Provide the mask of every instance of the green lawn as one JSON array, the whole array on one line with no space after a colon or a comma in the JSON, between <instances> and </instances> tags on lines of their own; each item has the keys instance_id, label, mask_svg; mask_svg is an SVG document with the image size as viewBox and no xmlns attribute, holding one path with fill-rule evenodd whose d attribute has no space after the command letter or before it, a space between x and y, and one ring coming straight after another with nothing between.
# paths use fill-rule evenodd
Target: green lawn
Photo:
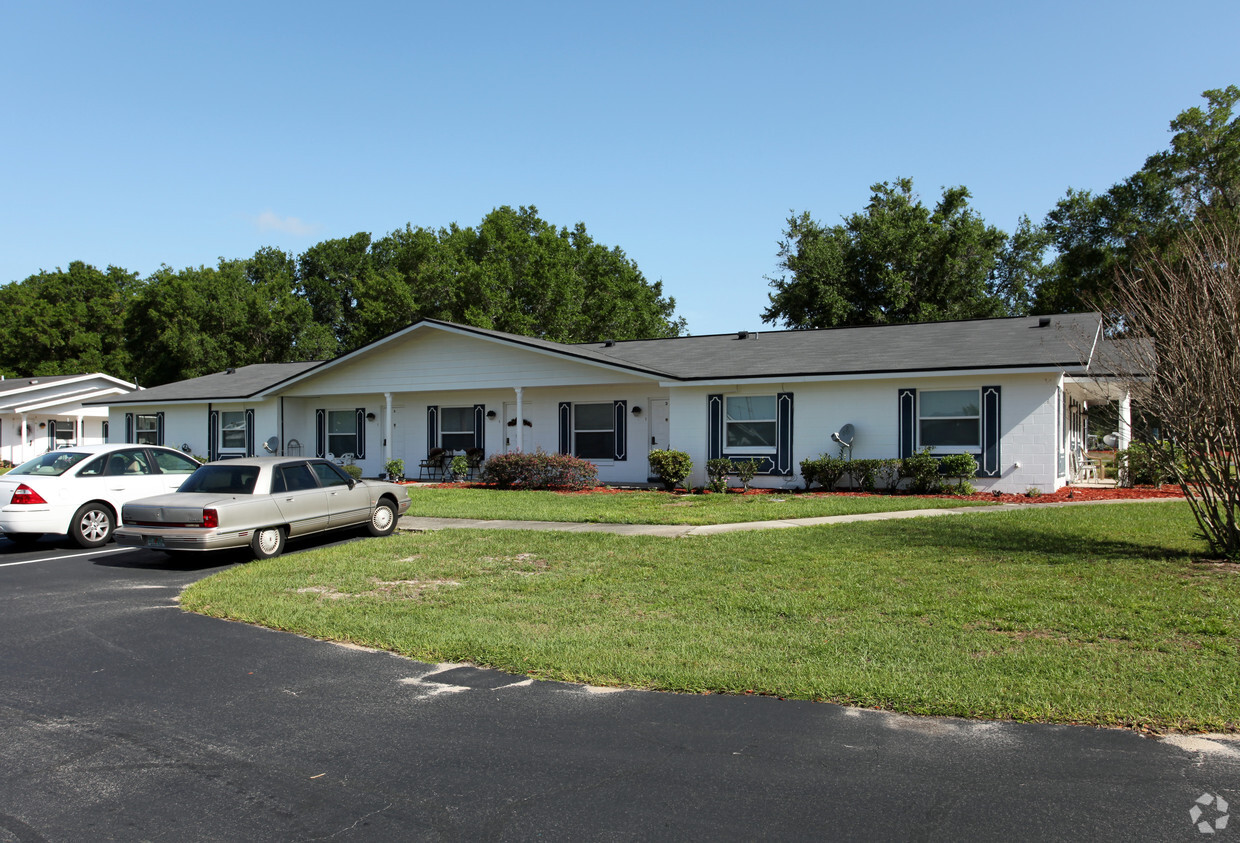
<instances>
[{"instance_id":1,"label":"green lawn","mask_svg":"<svg viewBox=\"0 0 1240 843\"><path fill-rule=\"evenodd\" d=\"M949 497L875 496L855 496L812 494L707 494L677 495L656 491L616 491L583 493L465 488L412 488L409 515L433 517L670 525L696 525L924 509L989 505L985 503Z\"/></svg>"},{"instance_id":2,"label":"green lawn","mask_svg":"<svg viewBox=\"0 0 1240 843\"><path fill-rule=\"evenodd\" d=\"M546 678L684 692L757 693L836 702L915 713L1192 730L1240 729L1240 571L1192 560L1202 548L1183 502L1028 510L675 539L584 534L452 530L371 540L238 567L193 585L183 595L184 608L319 637L387 649L426 661L466 661Z\"/></svg>"}]
</instances>

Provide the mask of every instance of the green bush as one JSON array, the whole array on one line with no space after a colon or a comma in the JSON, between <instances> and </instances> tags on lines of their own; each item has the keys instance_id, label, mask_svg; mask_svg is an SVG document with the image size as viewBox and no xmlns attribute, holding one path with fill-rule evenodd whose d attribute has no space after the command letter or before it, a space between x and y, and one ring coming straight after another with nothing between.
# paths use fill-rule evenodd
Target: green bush
<instances>
[{"instance_id":1,"label":"green bush","mask_svg":"<svg viewBox=\"0 0 1240 843\"><path fill-rule=\"evenodd\" d=\"M548 454L540 449L532 453L520 452L493 455L483 465L481 475L483 482L491 483L500 488L557 489L579 490L592 488L597 485L597 467L588 461L568 454ZM468 470L468 460L462 455L453 458L452 470L456 471L458 458L463 464L462 477Z\"/></svg>"},{"instance_id":2,"label":"green bush","mask_svg":"<svg viewBox=\"0 0 1240 843\"><path fill-rule=\"evenodd\" d=\"M943 474L957 481L953 490L958 494L972 494L975 490L967 481L975 477L978 469L978 465L974 457L970 454L951 454L943 458L940 463L940 469Z\"/></svg>"},{"instance_id":3,"label":"green bush","mask_svg":"<svg viewBox=\"0 0 1240 843\"><path fill-rule=\"evenodd\" d=\"M399 480L404 478L404 473L405 467L403 459L396 458L388 461L385 465L385 470L390 480Z\"/></svg>"},{"instance_id":4,"label":"green bush","mask_svg":"<svg viewBox=\"0 0 1240 843\"><path fill-rule=\"evenodd\" d=\"M1165 483L1174 481L1175 477L1169 467L1174 458L1172 444L1166 440L1155 443L1132 443L1128 449L1116 451L1116 463L1125 486L1142 485L1151 485L1160 486Z\"/></svg>"},{"instance_id":5,"label":"green bush","mask_svg":"<svg viewBox=\"0 0 1240 843\"><path fill-rule=\"evenodd\" d=\"M886 491L894 491L898 485L900 478L900 460L895 458L876 460L878 466L875 471L876 488Z\"/></svg>"},{"instance_id":6,"label":"green bush","mask_svg":"<svg viewBox=\"0 0 1240 843\"><path fill-rule=\"evenodd\" d=\"M734 469L732 460L724 458L716 458L707 460L706 467L708 478L707 488L712 492L723 493L727 491L728 485L727 477Z\"/></svg>"},{"instance_id":7,"label":"green bush","mask_svg":"<svg viewBox=\"0 0 1240 843\"><path fill-rule=\"evenodd\" d=\"M885 461L877 459L854 459L849 462L847 470L852 485L861 491L868 493L872 493L876 491L880 469Z\"/></svg>"},{"instance_id":8,"label":"green bush","mask_svg":"<svg viewBox=\"0 0 1240 843\"><path fill-rule=\"evenodd\" d=\"M343 465L342 467L347 474L355 480L360 480L363 473L362 467L354 464Z\"/></svg>"},{"instance_id":9,"label":"green bush","mask_svg":"<svg viewBox=\"0 0 1240 843\"><path fill-rule=\"evenodd\" d=\"M943 483L940 473L939 461L931 455L931 448L926 448L907 457L901 458L898 475L900 482L909 481L909 490L916 494L934 494L942 491Z\"/></svg>"},{"instance_id":10,"label":"green bush","mask_svg":"<svg viewBox=\"0 0 1240 843\"><path fill-rule=\"evenodd\" d=\"M832 491L848 468L848 463L844 459L823 454L816 458L803 460L800 465L807 492L816 482L826 491Z\"/></svg>"},{"instance_id":11,"label":"green bush","mask_svg":"<svg viewBox=\"0 0 1240 843\"><path fill-rule=\"evenodd\" d=\"M457 480L462 480L468 477L469 471L469 462L467 457L461 453L453 456L449 463L449 470L452 476Z\"/></svg>"},{"instance_id":12,"label":"green bush","mask_svg":"<svg viewBox=\"0 0 1240 843\"><path fill-rule=\"evenodd\" d=\"M693 465L691 457L686 452L668 449L657 449L649 452L649 462L651 469L664 485L665 490L672 491L688 477L692 470Z\"/></svg>"},{"instance_id":13,"label":"green bush","mask_svg":"<svg viewBox=\"0 0 1240 843\"><path fill-rule=\"evenodd\" d=\"M759 464L757 460L750 458L750 459L738 462L734 464L734 471L742 485L744 491L748 491L752 481L758 472Z\"/></svg>"}]
</instances>

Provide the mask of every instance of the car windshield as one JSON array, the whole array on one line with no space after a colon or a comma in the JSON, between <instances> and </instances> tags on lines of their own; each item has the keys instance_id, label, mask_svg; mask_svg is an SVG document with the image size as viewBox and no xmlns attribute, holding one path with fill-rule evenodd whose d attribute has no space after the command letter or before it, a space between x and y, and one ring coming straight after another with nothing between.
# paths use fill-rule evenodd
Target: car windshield
<instances>
[{"instance_id":1,"label":"car windshield","mask_svg":"<svg viewBox=\"0 0 1240 843\"><path fill-rule=\"evenodd\" d=\"M196 492L222 494L253 494L260 468L253 466L231 466L224 464L200 466L179 488L178 492L185 493Z\"/></svg>"},{"instance_id":2,"label":"car windshield","mask_svg":"<svg viewBox=\"0 0 1240 843\"><path fill-rule=\"evenodd\" d=\"M59 476L91 455L86 453L63 451L53 451L30 460L12 469L8 475L18 475Z\"/></svg>"}]
</instances>

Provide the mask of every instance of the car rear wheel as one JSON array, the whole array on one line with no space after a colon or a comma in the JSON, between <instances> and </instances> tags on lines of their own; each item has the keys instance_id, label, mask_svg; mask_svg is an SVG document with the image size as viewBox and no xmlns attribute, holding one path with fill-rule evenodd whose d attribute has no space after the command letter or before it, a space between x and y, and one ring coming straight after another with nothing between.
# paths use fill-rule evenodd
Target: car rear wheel
<instances>
[{"instance_id":1,"label":"car rear wheel","mask_svg":"<svg viewBox=\"0 0 1240 843\"><path fill-rule=\"evenodd\" d=\"M385 536L390 534L394 531L396 524L396 513L395 508L389 501L381 501L375 508L371 516L368 527L369 533L373 536Z\"/></svg>"},{"instance_id":2,"label":"car rear wheel","mask_svg":"<svg viewBox=\"0 0 1240 843\"><path fill-rule=\"evenodd\" d=\"M283 552L285 545L285 538L283 530L279 526L255 530L251 543L252 552L256 559L267 559L277 557Z\"/></svg>"},{"instance_id":3,"label":"car rear wheel","mask_svg":"<svg viewBox=\"0 0 1240 843\"><path fill-rule=\"evenodd\" d=\"M114 527L114 517L110 508L105 504L98 502L90 502L79 508L74 515L70 527L70 536L80 547L89 548L102 546L111 540Z\"/></svg>"}]
</instances>

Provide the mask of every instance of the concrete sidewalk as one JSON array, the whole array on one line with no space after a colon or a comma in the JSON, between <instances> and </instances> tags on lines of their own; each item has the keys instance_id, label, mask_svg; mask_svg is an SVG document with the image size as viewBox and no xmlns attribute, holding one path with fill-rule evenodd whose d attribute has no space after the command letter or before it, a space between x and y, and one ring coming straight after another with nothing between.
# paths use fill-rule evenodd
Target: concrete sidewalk
<instances>
[{"instance_id":1,"label":"concrete sidewalk","mask_svg":"<svg viewBox=\"0 0 1240 843\"><path fill-rule=\"evenodd\" d=\"M417 532L447 529L472 529L558 531L581 533L606 533L620 535L644 535L669 537L702 536L755 530L776 529L924 517L1046 508L1177 501L1181 498L1146 498L1121 500L1057 502L1041 504L1001 504L989 506L910 510L792 519L728 523L709 525L664 525L471 519L422 517L405 515L399 519L398 529Z\"/></svg>"}]
</instances>

